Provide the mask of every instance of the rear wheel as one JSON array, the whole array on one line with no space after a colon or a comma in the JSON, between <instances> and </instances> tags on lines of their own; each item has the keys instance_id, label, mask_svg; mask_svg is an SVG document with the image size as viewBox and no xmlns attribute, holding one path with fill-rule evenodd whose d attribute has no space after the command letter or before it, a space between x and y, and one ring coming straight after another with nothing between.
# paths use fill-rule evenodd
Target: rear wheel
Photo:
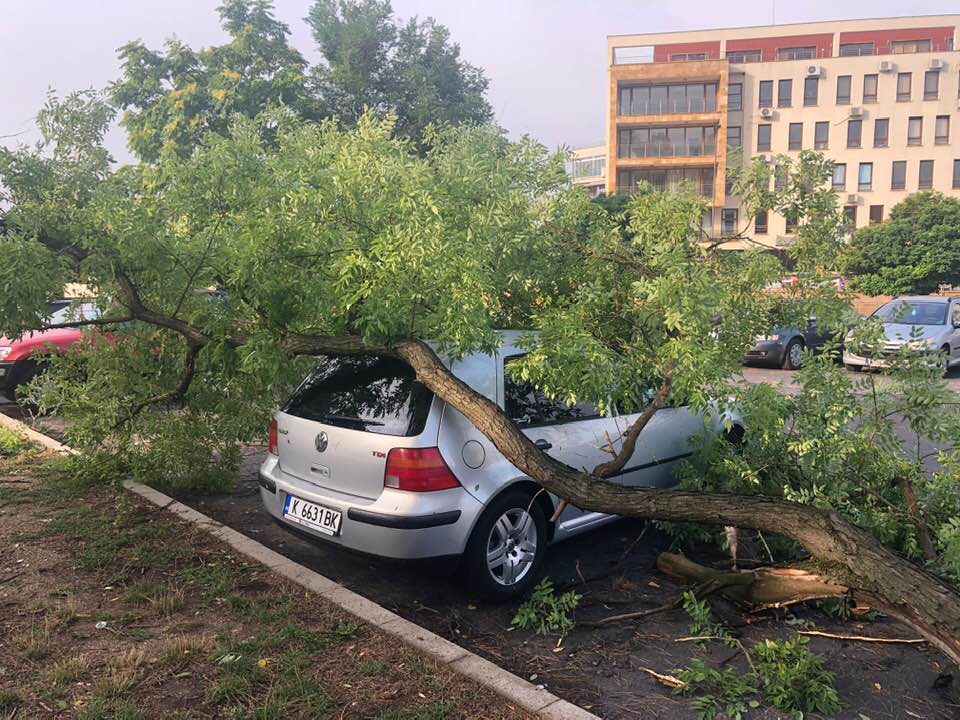
<instances>
[{"instance_id":1,"label":"rear wheel","mask_svg":"<svg viewBox=\"0 0 960 720\"><path fill-rule=\"evenodd\" d=\"M22 402L23 397L23 393L18 391L20 386L29 384L32 380L42 374L46 368L46 362L29 359L18 362L13 369L9 387L9 399L18 402Z\"/></svg>"},{"instance_id":2,"label":"rear wheel","mask_svg":"<svg viewBox=\"0 0 960 720\"><path fill-rule=\"evenodd\" d=\"M789 370L795 370L800 367L802 360L802 355L804 348L804 343L802 339L798 338L793 338L788 344L784 353L783 368Z\"/></svg>"},{"instance_id":3,"label":"rear wheel","mask_svg":"<svg viewBox=\"0 0 960 720\"><path fill-rule=\"evenodd\" d=\"M545 554L548 537L547 518L541 505L527 492L517 490L506 492L495 498L483 513L477 522L467 546L464 560L469 582L478 592L495 599L506 599L526 592L535 582Z\"/></svg>"}]
</instances>

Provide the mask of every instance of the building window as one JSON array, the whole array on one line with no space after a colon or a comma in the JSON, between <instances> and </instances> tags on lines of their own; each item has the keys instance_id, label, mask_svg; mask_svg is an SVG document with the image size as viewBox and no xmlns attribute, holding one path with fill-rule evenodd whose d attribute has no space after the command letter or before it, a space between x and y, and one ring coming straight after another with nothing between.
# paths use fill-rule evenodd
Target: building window
<instances>
[{"instance_id":1,"label":"building window","mask_svg":"<svg viewBox=\"0 0 960 720\"><path fill-rule=\"evenodd\" d=\"M623 128L618 131L618 157L623 158L648 157L697 157L705 155L714 155L716 151L716 127L712 126L695 127L684 127Z\"/></svg>"},{"instance_id":2,"label":"building window","mask_svg":"<svg viewBox=\"0 0 960 720\"><path fill-rule=\"evenodd\" d=\"M721 212L721 230L723 235L733 235L737 233L738 217L738 209L732 208L724 208Z\"/></svg>"},{"instance_id":3,"label":"building window","mask_svg":"<svg viewBox=\"0 0 960 720\"><path fill-rule=\"evenodd\" d=\"M847 135L847 148L861 148L862 125L862 121L858 119L848 120Z\"/></svg>"},{"instance_id":4,"label":"building window","mask_svg":"<svg viewBox=\"0 0 960 720\"><path fill-rule=\"evenodd\" d=\"M759 152L768 151L771 149L771 124L758 124L757 149Z\"/></svg>"},{"instance_id":5,"label":"building window","mask_svg":"<svg viewBox=\"0 0 960 720\"><path fill-rule=\"evenodd\" d=\"M788 150L798 150L802 149L802 137L803 123L790 123L788 130Z\"/></svg>"},{"instance_id":6,"label":"building window","mask_svg":"<svg viewBox=\"0 0 960 720\"><path fill-rule=\"evenodd\" d=\"M935 144L941 145L945 144L949 144L950 126L950 115L942 115L936 117L935 128Z\"/></svg>"},{"instance_id":7,"label":"building window","mask_svg":"<svg viewBox=\"0 0 960 720\"><path fill-rule=\"evenodd\" d=\"M852 56L875 55L875 50L874 43L870 42L864 43L848 43L840 45L840 56Z\"/></svg>"},{"instance_id":8,"label":"building window","mask_svg":"<svg viewBox=\"0 0 960 720\"><path fill-rule=\"evenodd\" d=\"M620 86L618 114L631 116L696 112L715 112L717 105L717 83L699 83L677 84L640 84Z\"/></svg>"},{"instance_id":9,"label":"building window","mask_svg":"<svg viewBox=\"0 0 960 720\"><path fill-rule=\"evenodd\" d=\"M842 163L834 164L832 180L832 189L842 191L846 189L846 164Z\"/></svg>"},{"instance_id":10,"label":"building window","mask_svg":"<svg viewBox=\"0 0 960 720\"><path fill-rule=\"evenodd\" d=\"M865 162L859 164L858 181L858 191L868 191L872 190L873 164L872 162Z\"/></svg>"},{"instance_id":11,"label":"building window","mask_svg":"<svg viewBox=\"0 0 960 720\"><path fill-rule=\"evenodd\" d=\"M742 130L740 126L728 126L727 131L727 145L730 147L742 147Z\"/></svg>"},{"instance_id":12,"label":"building window","mask_svg":"<svg viewBox=\"0 0 960 720\"><path fill-rule=\"evenodd\" d=\"M759 108L772 107L773 105L773 80L766 80L759 83Z\"/></svg>"},{"instance_id":13,"label":"building window","mask_svg":"<svg viewBox=\"0 0 960 720\"><path fill-rule=\"evenodd\" d=\"M924 40L892 41L890 44L890 52L893 54L904 54L924 52L930 52L931 48L931 42L928 38Z\"/></svg>"},{"instance_id":14,"label":"building window","mask_svg":"<svg viewBox=\"0 0 960 720\"><path fill-rule=\"evenodd\" d=\"M727 52L726 56L729 62L734 63L743 63L760 62L762 58L762 54L760 50L746 50L742 51Z\"/></svg>"},{"instance_id":15,"label":"building window","mask_svg":"<svg viewBox=\"0 0 960 720\"><path fill-rule=\"evenodd\" d=\"M789 235L796 234L798 225L798 219L796 215L788 213L785 217L785 233Z\"/></svg>"},{"instance_id":16,"label":"building window","mask_svg":"<svg viewBox=\"0 0 960 720\"><path fill-rule=\"evenodd\" d=\"M912 73L908 72L899 73L897 77L897 85L896 100L899 102L906 102L911 100L912 88Z\"/></svg>"},{"instance_id":17,"label":"building window","mask_svg":"<svg viewBox=\"0 0 960 720\"><path fill-rule=\"evenodd\" d=\"M960 188L960 160L954 160L953 165L953 172L952 187L956 189Z\"/></svg>"},{"instance_id":18,"label":"building window","mask_svg":"<svg viewBox=\"0 0 960 720\"><path fill-rule=\"evenodd\" d=\"M819 78L815 77L807 77L804 82L804 106L815 106L818 104Z\"/></svg>"},{"instance_id":19,"label":"building window","mask_svg":"<svg viewBox=\"0 0 960 720\"><path fill-rule=\"evenodd\" d=\"M778 107L790 107L792 104L792 80L787 79L778 81Z\"/></svg>"},{"instance_id":20,"label":"building window","mask_svg":"<svg viewBox=\"0 0 960 720\"><path fill-rule=\"evenodd\" d=\"M874 131L873 146L877 148L887 147L889 140L889 118L879 118L875 120Z\"/></svg>"},{"instance_id":21,"label":"building window","mask_svg":"<svg viewBox=\"0 0 960 720\"><path fill-rule=\"evenodd\" d=\"M776 51L776 58L779 60L811 59L816 57L816 46L804 46L802 47L781 48Z\"/></svg>"},{"instance_id":22,"label":"building window","mask_svg":"<svg viewBox=\"0 0 960 720\"><path fill-rule=\"evenodd\" d=\"M908 127L907 144L910 146L918 146L922 144L922 130L923 118L914 116L916 117L910 117L908 121Z\"/></svg>"},{"instance_id":23,"label":"building window","mask_svg":"<svg viewBox=\"0 0 960 720\"><path fill-rule=\"evenodd\" d=\"M857 214L857 205L846 205L843 209L843 213L847 224L848 232L849 232L856 228Z\"/></svg>"},{"instance_id":24,"label":"building window","mask_svg":"<svg viewBox=\"0 0 960 720\"><path fill-rule=\"evenodd\" d=\"M863 91L863 104L877 103L878 75L876 74L869 74L864 76Z\"/></svg>"},{"instance_id":25,"label":"building window","mask_svg":"<svg viewBox=\"0 0 960 720\"><path fill-rule=\"evenodd\" d=\"M924 78L924 100L935 100L939 99L939 84L940 72L936 70L930 70L925 73Z\"/></svg>"},{"instance_id":26,"label":"building window","mask_svg":"<svg viewBox=\"0 0 960 720\"><path fill-rule=\"evenodd\" d=\"M918 189L929 189L933 187L934 160L921 160L919 164L919 174Z\"/></svg>"},{"instance_id":27,"label":"building window","mask_svg":"<svg viewBox=\"0 0 960 720\"><path fill-rule=\"evenodd\" d=\"M837 82L836 103L842 105L850 104L851 98L851 75L843 75L837 77Z\"/></svg>"},{"instance_id":28,"label":"building window","mask_svg":"<svg viewBox=\"0 0 960 720\"><path fill-rule=\"evenodd\" d=\"M707 53L679 53L670 55L670 61L686 61L707 60Z\"/></svg>"},{"instance_id":29,"label":"building window","mask_svg":"<svg viewBox=\"0 0 960 720\"><path fill-rule=\"evenodd\" d=\"M883 205L869 205L869 224L878 224L883 222Z\"/></svg>"},{"instance_id":30,"label":"building window","mask_svg":"<svg viewBox=\"0 0 960 720\"><path fill-rule=\"evenodd\" d=\"M768 212L765 210L757 213L754 224L756 234L768 234Z\"/></svg>"},{"instance_id":31,"label":"building window","mask_svg":"<svg viewBox=\"0 0 960 720\"><path fill-rule=\"evenodd\" d=\"M814 148L819 150L828 148L829 128L829 123L825 121L820 122L816 122L815 127Z\"/></svg>"},{"instance_id":32,"label":"building window","mask_svg":"<svg viewBox=\"0 0 960 720\"><path fill-rule=\"evenodd\" d=\"M714 168L693 168L645 169L623 170L619 171L617 177L617 186L619 190L628 192L634 190L639 183L646 182L656 191L662 192L679 190L684 184L691 185L703 197L712 198L714 193Z\"/></svg>"},{"instance_id":33,"label":"building window","mask_svg":"<svg viewBox=\"0 0 960 720\"><path fill-rule=\"evenodd\" d=\"M774 190L778 192L782 191L786 186L788 175L788 170L786 166L782 165L778 165L775 169L774 174Z\"/></svg>"},{"instance_id":34,"label":"building window","mask_svg":"<svg viewBox=\"0 0 960 720\"><path fill-rule=\"evenodd\" d=\"M892 163L891 186L891 190L901 190L905 189L905 185L907 166L907 161L895 161Z\"/></svg>"},{"instance_id":35,"label":"building window","mask_svg":"<svg viewBox=\"0 0 960 720\"><path fill-rule=\"evenodd\" d=\"M728 111L742 111L742 83L731 83L728 87Z\"/></svg>"}]
</instances>

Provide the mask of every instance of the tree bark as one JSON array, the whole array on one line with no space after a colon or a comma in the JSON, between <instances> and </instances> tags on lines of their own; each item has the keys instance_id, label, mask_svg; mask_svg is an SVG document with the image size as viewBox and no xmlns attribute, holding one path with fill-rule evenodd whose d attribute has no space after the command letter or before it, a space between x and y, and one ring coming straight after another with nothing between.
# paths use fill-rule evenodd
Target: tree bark
<instances>
[{"instance_id":1,"label":"tree bark","mask_svg":"<svg viewBox=\"0 0 960 720\"><path fill-rule=\"evenodd\" d=\"M881 545L875 538L837 515L811 506L765 497L619 486L572 469L540 451L495 403L471 389L449 371L426 343L414 340L403 340L393 343L392 350L415 370L419 381L472 422L512 464L553 493L583 509L612 514L747 528L785 536L803 545L823 565L822 576L834 584L849 587L854 598L910 625L954 662L960 665L960 590Z\"/></svg>"}]
</instances>

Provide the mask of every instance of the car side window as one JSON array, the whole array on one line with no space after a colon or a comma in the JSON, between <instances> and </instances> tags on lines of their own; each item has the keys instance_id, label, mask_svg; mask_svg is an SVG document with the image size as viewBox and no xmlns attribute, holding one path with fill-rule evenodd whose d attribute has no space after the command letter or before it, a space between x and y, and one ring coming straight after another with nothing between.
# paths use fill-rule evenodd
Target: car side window
<instances>
[{"instance_id":1,"label":"car side window","mask_svg":"<svg viewBox=\"0 0 960 720\"><path fill-rule=\"evenodd\" d=\"M512 378L508 371L508 359L504 363L504 384L505 412L521 427L533 427L601 417L597 407L588 401L569 406L560 401L552 400L528 382Z\"/></svg>"},{"instance_id":2,"label":"car side window","mask_svg":"<svg viewBox=\"0 0 960 720\"><path fill-rule=\"evenodd\" d=\"M954 327L960 326L960 301L958 301L953 303L951 320Z\"/></svg>"}]
</instances>

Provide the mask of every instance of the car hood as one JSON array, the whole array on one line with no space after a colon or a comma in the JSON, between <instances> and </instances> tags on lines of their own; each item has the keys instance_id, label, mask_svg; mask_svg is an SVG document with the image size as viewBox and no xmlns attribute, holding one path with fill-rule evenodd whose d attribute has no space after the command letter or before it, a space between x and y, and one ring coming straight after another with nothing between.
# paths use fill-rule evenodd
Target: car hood
<instances>
[{"instance_id":1,"label":"car hood","mask_svg":"<svg viewBox=\"0 0 960 720\"><path fill-rule=\"evenodd\" d=\"M0 335L0 346L17 346L27 344L33 344L45 342L54 342L65 339L75 339L83 333L77 328L61 328L52 330L40 331L31 331L26 333L18 339L13 339L4 335Z\"/></svg>"},{"instance_id":2,"label":"car hood","mask_svg":"<svg viewBox=\"0 0 960 720\"><path fill-rule=\"evenodd\" d=\"M935 339L939 340L947 329L946 326L932 325L914 325L899 323L884 323L884 331L886 340L890 344L902 344L917 339ZM914 337L912 333L919 333L919 336Z\"/></svg>"}]
</instances>

